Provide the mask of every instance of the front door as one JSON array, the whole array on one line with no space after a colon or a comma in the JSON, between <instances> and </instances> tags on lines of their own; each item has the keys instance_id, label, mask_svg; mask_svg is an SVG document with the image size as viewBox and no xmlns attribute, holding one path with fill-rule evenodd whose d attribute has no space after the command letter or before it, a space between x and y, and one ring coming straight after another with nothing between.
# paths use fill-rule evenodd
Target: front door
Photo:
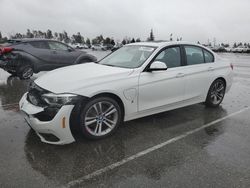
<instances>
[{"instance_id":1,"label":"front door","mask_svg":"<svg viewBox=\"0 0 250 188\"><path fill-rule=\"evenodd\" d=\"M184 99L185 85L186 81L184 72L182 71L186 68L182 66L181 54L179 45L174 47L169 47L161 51L154 59L154 61L161 61L167 64L168 70L164 71L142 72L139 78L139 111L142 111L156 108L182 101Z\"/></svg>"},{"instance_id":2,"label":"front door","mask_svg":"<svg viewBox=\"0 0 250 188\"><path fill-rule=\"evenodd\" d=\"M54 41L49 41L48 43L51 50L51 56L52 56L54 60L55 66L59 67L61 66L72 65L75 60L76 60L77 56L78 53L79 55L79 52L72 50L74 51L69 51L68 46L67 46L62 43Z\"/></svg>"}]
</instances>

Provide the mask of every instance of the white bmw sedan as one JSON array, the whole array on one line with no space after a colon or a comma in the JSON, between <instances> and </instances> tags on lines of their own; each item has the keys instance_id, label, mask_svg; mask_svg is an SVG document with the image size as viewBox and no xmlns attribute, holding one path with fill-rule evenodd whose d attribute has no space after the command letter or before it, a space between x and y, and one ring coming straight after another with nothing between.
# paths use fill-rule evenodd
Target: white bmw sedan
<instances>
[{"instance_id":1,"label":"white bmw sedan","mask_svg":"<svg viewBox=\"0 0 250 188\"><path fill-rule=\"evenodd\" d=\"M226 92L230 89L232 82L233 68L232 64L225 62L210 50L204 47L199 45L181 42L162 42L160 43L136 43L127 45L112 53L97 63L89 63L61 68L50 72L37 79L31 85L28 92L24 94L20 102L20 108L24 115L27 122L40 138L44 142L52 144L66 144L74 142L76 138L75 134L80 133L84 136L91 139L100 139L110 135L115 131L122 122L194 104L203 102L210 107L217 107L222 101Z\"/></svg>"}]
</instances>

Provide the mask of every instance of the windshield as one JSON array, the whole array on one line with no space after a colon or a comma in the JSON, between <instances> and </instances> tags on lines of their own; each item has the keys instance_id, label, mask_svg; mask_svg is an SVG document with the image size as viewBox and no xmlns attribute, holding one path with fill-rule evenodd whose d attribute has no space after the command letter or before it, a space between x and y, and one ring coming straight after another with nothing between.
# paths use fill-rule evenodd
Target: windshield
<instances>
[{"instance_id":1,"label":"windshield","mask_svg":"<svg viewBox=\"0 0 250 188\"><path fill-rule=\"evenodd\" d=\"M143 46L136 45L132 45L134 46L125 46L119 49L108 56L99 62L100 64L118 67L127 68L136 68L141 66L149 57L154 51L157 48L153 47Z\"/></svg>"}]
</instances>

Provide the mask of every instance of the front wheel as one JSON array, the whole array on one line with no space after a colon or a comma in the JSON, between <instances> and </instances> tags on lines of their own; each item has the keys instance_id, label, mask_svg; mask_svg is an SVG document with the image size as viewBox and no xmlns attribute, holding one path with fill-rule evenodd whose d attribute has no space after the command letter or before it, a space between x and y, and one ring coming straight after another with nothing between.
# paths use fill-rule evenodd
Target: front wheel
<instances>
[{"instance_id":1,"label":"front wheel","mask_svg":"<svg viewBox=\"0 0 250 188\"><path fill-rule=\"evenodd\" d=\"M208 92L207 97L205 102L206 106L211 107L216 107L220 105L220 104L223 100L225 94L226 86L225 82L223 80L219 79L218 79L214 81L210 87Z\"/></svg>"},{"instance_id":2,"label":"front wheel","mask_svg":"<svg viewBox=\"0 0 250 188\"><path fill-rule=\"evenodd\" d=\"M33 68L29 65L28 65L21 67L18 71L18 75L20 78L21 79L28 79L32 76L34 72L33 73Z\"/></svg>"},{"instance_id":3,"label":"front wheel","mask_svg":"<svg viewBox=\"0 0 250 188\"><path fill-rule=\"evenodd\" d=\"M120 107L117 102L113 99L108 97L100 97L94 99L87 103L83 110L81 114L81 123L84 136L90 139L100 139L108 136L112 134L117 128L118 127L122 120L122 113Z\"/></svg>"}]
</instances>

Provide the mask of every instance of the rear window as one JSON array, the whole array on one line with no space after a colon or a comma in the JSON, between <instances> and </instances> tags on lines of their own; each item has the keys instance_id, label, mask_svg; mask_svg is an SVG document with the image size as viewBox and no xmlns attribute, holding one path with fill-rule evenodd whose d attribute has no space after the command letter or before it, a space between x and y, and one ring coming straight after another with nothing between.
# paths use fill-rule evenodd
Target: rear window
<instances>
[{"instance_id":1,"label":"rear window","mask_svg":"<svg viewBox=\"0 0 250 188\"><path fill-rule=\"evenodd\" d=\"M48 44L50 49L54 50L58 50L67 51L68 49L69 48L65 45L61 43L52 41L49 41Z\"/></svg>"},{"instance_id":2,"label":"rear window","mask_svg":"<svg viewBox=\"0 0 250 188\"><path fill-rule=\"evenodd\" d=\"M205 60L206 63L213 62L214 62L214 58L213 54L207 51L208 50L203 50L204 54Z\"/></svg>"},{"instance_id":3,"label":"rear window","mask_svg":"<svg viewBox=\"0 0 250 188\"><path fill-rule=\"evenodd\" d=\"M202 64L204 63L204 59L203 52L202 48L194 46L185 46L186 56L187 61L187 65L191 65Z\"/></svg>"}]
</instances>

